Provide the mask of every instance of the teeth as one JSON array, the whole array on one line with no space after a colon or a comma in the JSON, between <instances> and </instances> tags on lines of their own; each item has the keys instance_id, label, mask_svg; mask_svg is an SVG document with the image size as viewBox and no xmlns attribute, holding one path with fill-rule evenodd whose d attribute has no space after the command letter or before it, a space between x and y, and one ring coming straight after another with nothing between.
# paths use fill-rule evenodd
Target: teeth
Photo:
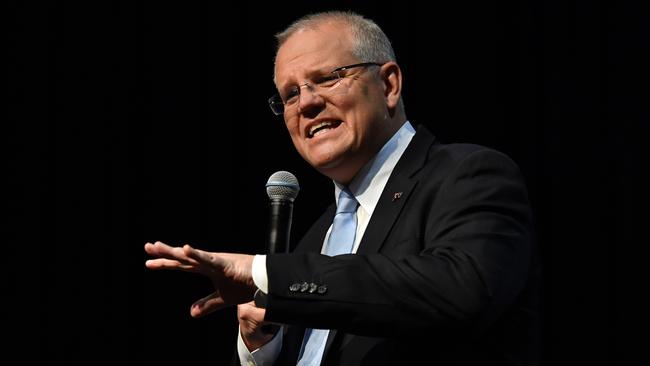
<instances>
[{"instance_id":1,"label":"teeth","mask_svg":"<svg viewBox=\"0 0 650 366\"><path fill-rule=\"evenodd\" d=\"M335 123L331 122L322 122L318 124L311 127L309 131L309 135L312 137L313 137L325 131L324 129L319 131L315 133L313 132L320 128L325 127L330 127Z\"/></svg>"}]
</instances>

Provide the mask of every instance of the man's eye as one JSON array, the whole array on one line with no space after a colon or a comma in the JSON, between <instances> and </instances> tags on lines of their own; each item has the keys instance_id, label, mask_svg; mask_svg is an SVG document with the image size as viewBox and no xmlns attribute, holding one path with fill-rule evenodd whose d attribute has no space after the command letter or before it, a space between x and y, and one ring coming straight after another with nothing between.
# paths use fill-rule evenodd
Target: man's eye
<instances>
[{"instance_id":1,"label":"man's eye","mask_svg":"<svg viewBox=\"0 0 650 366\"><path fill-rule=\"evenodd\" d=\"M325 87L334 85L339 80L338 76L334 75L330 76L319 78L316 82L317 85Z\"/></svg>"},{"instance_id":2,"label":"man's eye","mask_svg":"<svg viewBox=\"0 0 650 366\"><path fill-rule=\"evenodd\" d=\"M285 103L291 103L291 102L296 100L300 93L298 88L296 86L289 91L287 93L284 99L285 101Z\"/></svg>"}]
</instances>

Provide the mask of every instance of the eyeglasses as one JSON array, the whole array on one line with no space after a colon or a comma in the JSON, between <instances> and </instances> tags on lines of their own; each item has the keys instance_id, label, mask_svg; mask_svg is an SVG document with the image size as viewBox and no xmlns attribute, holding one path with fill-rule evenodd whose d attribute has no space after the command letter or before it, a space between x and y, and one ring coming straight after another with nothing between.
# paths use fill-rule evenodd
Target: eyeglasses
<instances>
[{"instance_id":1,"label":"eyeglasses","mask_svg":"<svg viewBox=\"0 0 650 366\"><path fill-rule=\"evenodd\" d=\"M268 102L272 111L277 115L283 115L286 109L295 106L299 101L302 88L305 87L309 88L313 93L317 93L321 96L331 95L339 86L344 78L348 76L343 72L350 69L359 67L380 66L384 64L373 62L366 62L339 67L313 81L313 83L308 82L292 87L283 95L277 94L269 98Z\"/></svg>"}]
</instances>

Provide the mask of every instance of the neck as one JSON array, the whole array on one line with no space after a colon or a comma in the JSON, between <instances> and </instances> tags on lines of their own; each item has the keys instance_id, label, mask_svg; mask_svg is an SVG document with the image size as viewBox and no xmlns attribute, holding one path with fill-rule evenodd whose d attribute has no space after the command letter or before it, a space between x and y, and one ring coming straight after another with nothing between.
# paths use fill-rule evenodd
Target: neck
<instances>
[{"instance_id":1,"label":"neck","mask_svg":"<svg viewBox=\"0 0 650 366\"><path fill-rule=\"evenodd\" d=\"M373 159L382 148L395 134L404 124L407 121L405 115L400 118L393 118L390 123L385 125L384 133L378 135L378 138L372 143L368 143L365 149L356 153L354 157L348 158L345 163L330 169L325 168L319 169L321 173L338 183L347 186L356 176L361 169L372 159Z\"/></svg>"}]
</instances>

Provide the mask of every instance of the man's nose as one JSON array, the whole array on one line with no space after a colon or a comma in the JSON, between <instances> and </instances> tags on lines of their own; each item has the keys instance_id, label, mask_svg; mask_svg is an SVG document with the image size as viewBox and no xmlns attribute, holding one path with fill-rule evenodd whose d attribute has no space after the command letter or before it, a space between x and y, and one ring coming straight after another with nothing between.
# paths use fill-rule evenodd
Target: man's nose
<instances>
[{"instance_id":1,"label":"man's nose","mask_svg":"<svg viewBox=\"0 0 650 366\"><path fill-rule=\"evenodd\" d=\"M314 90L313 86L308 83L306 83L300 86L301 90L299 98L299 108L302 113L306 113L315 108L320 108L324 105L324 101L323 97Z\"/></svg>"}]
</instances>

